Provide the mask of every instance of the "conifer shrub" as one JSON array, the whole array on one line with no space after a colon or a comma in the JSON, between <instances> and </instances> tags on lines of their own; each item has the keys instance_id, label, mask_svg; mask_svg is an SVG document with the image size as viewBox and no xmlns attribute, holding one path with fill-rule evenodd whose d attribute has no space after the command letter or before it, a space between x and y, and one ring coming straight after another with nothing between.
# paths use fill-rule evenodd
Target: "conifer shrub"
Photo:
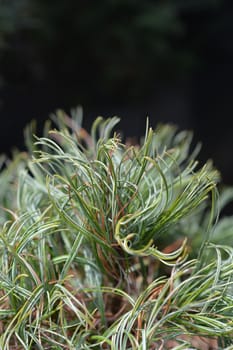
<instances>
[{"instance_id":1,"label":"conifer shrub","mask_svg":"<svg viewBox=\"0 0 233 350\"><path fill-rule=\"evenodd\" d=\"M133 349L233 349L233 291L232 282L233 260L233 217L220 216L223 206L233 198L233 189L222 189L220 175L210 161L201 166L196 159L200 147L192 145L192 132L180 131L173 125L160 125L154 130L147 125L145 135L138 145L132 145L114 131L120 119L115 117L107 119L97 118L93 124L90 133L83 129L79 111L72 111L72 117L68 117L64 112L60 111L45 124L43 137L34 136L33 122L25 131L27 151L13 154L12 160L1 157L0 191L0 348L5 350L22 349L96 349L126 350Z\"/></svg>"}]
</instances>

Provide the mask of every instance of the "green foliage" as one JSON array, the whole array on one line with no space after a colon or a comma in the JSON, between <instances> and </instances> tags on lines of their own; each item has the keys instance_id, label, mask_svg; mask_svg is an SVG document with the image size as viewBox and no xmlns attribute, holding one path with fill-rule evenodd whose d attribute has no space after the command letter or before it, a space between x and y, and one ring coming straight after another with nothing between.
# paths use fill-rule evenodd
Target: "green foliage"
<instances>
[{"instance_id":1,"label":"green foliage","mask_svg":"<svg viewBox=\"0 0 233 350\"><path fill-rule=\"evenodd\" d=\"M73 119L60 111L52 118L56 128L46 123L43 137L33 137L33 124L26 130L28 154L17 154L12 162L6 162L0 175L2 190L1 194L0 233L0 348L5 349L141 349L161 349L194 347L194 337L199 336L223 349L231 345L233 332L232 271L233 245L221 245L219 241L222 234L230 237L232 218L224 218L217 223L218 211L233 196L230 189L219 196L219 207L216 203L219 175L210 162L200 167L195 159L199 148L191 149L192 133L184 131L179 133L174 126L161 125L154 131L147 126L146 133L141 145L133 146L123 142L112 130L119 121L116 117L109 119L97 118L89 134L82 128L80 114L73 111Z\"/></svg>"}]
</instances>

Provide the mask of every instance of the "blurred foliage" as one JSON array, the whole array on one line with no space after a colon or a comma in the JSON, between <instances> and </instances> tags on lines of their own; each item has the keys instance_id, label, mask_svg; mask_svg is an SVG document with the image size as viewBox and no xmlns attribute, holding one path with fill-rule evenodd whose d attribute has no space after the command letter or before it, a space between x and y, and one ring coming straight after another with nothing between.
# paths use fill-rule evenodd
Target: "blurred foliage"
<instances>
[{"instance_id":1,"label":"blurred foliage","mask_svg":"<svg viewBox=\"0 0 233 350\"><path fill-rule=\"evenodd\" d=\"M22 30L27 29L31 30L33 28L35 19L31 15L31 6L28 0L13 0L9 1L1 1L0 6L0 49L9 49L9 44L8 39L10 39L10 35L14 35L17 32Z\"/></svg>"},{"instance_id":2,"label":"blurred foliage","mask_svg":"<svg viewBox=\"0 0 233 350\"><path fill-rule=\"evenodd\" d=\"M68 1L60 0L55 1L39 0L1 0L0 5L0 58L4 71L3 77L5 81L46 80L80 83L90 87L91 83L86 78L100 82L97 90L115 92L127 88L130 94L136 94L138 88L142 91L142 84L146 85L149 76L166 78L176 72L187 72L197 60L195 49L195 42L187 40L187 19L190 15L193 19L202 11L207 11L217 10L222 0L163 0L151 1L128 0L80 1L72 0ZM204 33L197 33L201 38Z\"/></svg>"}]
</instances>

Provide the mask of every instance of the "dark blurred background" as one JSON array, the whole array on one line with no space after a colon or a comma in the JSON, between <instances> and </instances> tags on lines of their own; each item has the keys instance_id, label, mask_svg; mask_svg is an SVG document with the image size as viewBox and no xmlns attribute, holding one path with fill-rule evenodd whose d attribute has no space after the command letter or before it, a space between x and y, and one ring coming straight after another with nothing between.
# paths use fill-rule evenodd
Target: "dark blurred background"
<instances>
[{"instance_id":1,"label":"dark blurred background","mask_svg":"<svg viewBox=\"0 0 233 350\"><path fill-rule=\"evenodd\" d=\"M222 173L224 183L233 185L233 54L233 0L105 0L99 1L93 0L0 0L0 152L9 153L14 146L23 148L23 128L33 118L38 121L39 126L59 107L69 112L72 107L82 105L84 112L84 126L88 127L98 114L108 118L116 114L121 117L120 128L124 135L132 137L143 135L147 115L153 128L158 122L172 122L180 127L194 130L195 139L204 142L200 157L204 161L208 158L213 158L215 164Z\"/></svg>"}]
</instances>

